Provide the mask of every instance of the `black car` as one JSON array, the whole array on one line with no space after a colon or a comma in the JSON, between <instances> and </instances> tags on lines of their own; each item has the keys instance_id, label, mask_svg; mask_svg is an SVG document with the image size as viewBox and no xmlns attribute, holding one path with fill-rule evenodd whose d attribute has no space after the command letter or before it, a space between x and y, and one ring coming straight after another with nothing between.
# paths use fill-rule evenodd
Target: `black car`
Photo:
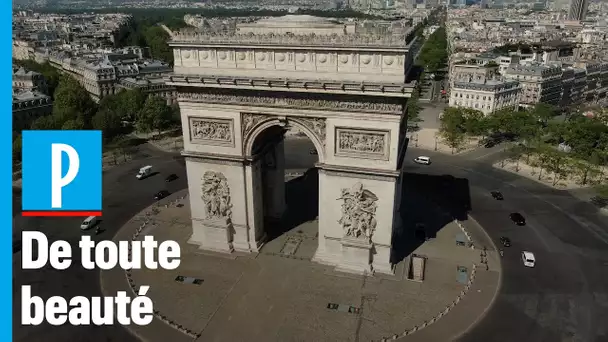
<instances>
[{"instance_id":1,"label":"black car","mask_svg":"<svg viewBox=\"0 0 608 342\"><path fill-rule=\"evenodd\" d=\"M485 148L491 148L495 146L496 145L496 141L492 140L489 140L485 142L484 145Z\"/></svg>"},{"instance_id":2,"label":"black car","mask_svg":"<svg viewBox=\"0 0 608 342\"><path fill-rule=\"evenodd\" d=\"M175 174L170 174L170 175L166 177L165 181L168 182L174 181L174 180L178 179L178 176Z\"/></svg>"},{"instance_id":3,"label":"black car","mask_svg":"<svg viewBox=\"0 0 608 342\"><path fill-rule=\"evenodd\" d=\"M154 199L156 200L159 200L164 198L170 195L169 191L165 190L163 190L158 192L154 195Z\"/></svg>"},{"instance_id":4,"label":"black car","mask_svg":"<svg viewBox=\"0 0 608 342\"><path fill-rule=\"evenodd\" d=\"M316 149L312 149L308 152L312 155L318 155L318 151L317 153Z\"/></svg>"},{"instance_id":5,"label":"black car","mask_svg":"<svg viewBox=\"0 0 608 342\"><path fill-rule=\"evenodd\" d=\"M501 192L499 191L491 191L491 194L494 199L499 200L503 200L504 198Z\"/></svg>"},{"instance_id":6,"label":"black car","mask_svg":"<svg viewBox=\"0 0 608 342\"><path fill-rule=\"evenodd\" d=\"M522 226L526 224L525 218L519 213L511 213L509 217L514 223L520 226Z\"/></svg>"},{"instance_id":7,"label":"black car","mask_svg":"<svg viewBox=\"0 0 608 342\"><path fill-rule=\"evenodd\" d=\"M509 247L511 246L511 242L509 238L505 237L500 237L500 241L503 246L505 247Z\"/></svg>"}]
</instances>

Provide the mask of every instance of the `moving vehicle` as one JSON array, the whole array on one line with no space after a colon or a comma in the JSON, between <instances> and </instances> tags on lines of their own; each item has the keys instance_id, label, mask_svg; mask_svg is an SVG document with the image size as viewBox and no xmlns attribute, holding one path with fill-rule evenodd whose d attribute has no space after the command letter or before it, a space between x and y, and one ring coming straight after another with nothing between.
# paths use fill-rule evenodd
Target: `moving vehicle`
<instances>
[{"instance_id":1,"label":"moving vehicle","mask_svg":"<svg viewBox=\"0 0 608 342\"><path fill-rule=\"evenodd\" d=\"M165 190L162 190L158 192L154 195L154 199L156 200L159 200L164 198L170 195L169 191Z\"/></svg>"},{"instance_id":2,"label":"moving vehicle","mask_svg":"<svg viewBox=\"0 0 608 342\"><path fill-rule=\"evenodd\" d=\"M148 176L152 173L152 167L153 166L149 165L141 168L136 176L136 178L141 180L142 179Z\"/></svg>"},{"instance_id":3,"label":"moving vehicle","mask_svg":"<svg viewBox=\"0 0 608 342\"><path fill-rule=\"evenodd\" d=\"M500 241L503 246L505 247L509 247L511 246L511 242L509 238L502 236L504 237L500 237Z\"/></svg>"},{"instance_id":4,"label":"moving vehicle","mask_svg":"<svg viewBox=\"0 0 608 342\"><path fill-rule=\"evenodd\" d=\"M519 213L511 213L509 216L512 221L516 224L520 226L522 226L526 224L525 218Z\"/></svg>"},{"instance_id":5,"label":"moving vehicle","mask_svg":"<svg viewBox=\"0 0 608 342\"><path fill-rule=\"evenodd\" d=\"M424 156L418 156L420 157L416 157L413 161L418 164L429 165L431 164L431 160L430 157Z\"/></svg>"},{"instance_id":6,"label":"moving vehicle","mask_svg":"<svg viewBox=\"0 0 608 342\"><path fill-rule=\"evenodd\" d=\"M82 222L80 226L81 230L87 230L91 228L97 224L98 222L98 218L95 216L91 216L89 217L88 217Z\"/></svg>"},{"instance_id":7,"label":"moving vehicle","mask_svg":"<svg viewBox=\"0 0 608 342\"><path fill-rule=\"evenodd\" d=\"M308 152L312 155L318 155L318 151L317 153L316 149L312 149Z\"/></svg>"},{"instance_id":8,"label":"moving vehicle","mask_svg":"<svg viewBox=\"0 0 608 342\"><path fill-rule=\"evenodd\" d=\"M496 190L495 191L491 191L491 194L494 199L499 200L503 200L504 198L501 192Z\"/></svg>"},{"instance_id":9,"label":"moving vehicle","mask_svg":"<svg viewBox=\"0 0 608 342\"><path fill-rule=\"evenodd\" d=\"M532 252L524 251L521 253L523 264L527 267L535 267L535 257L533 253Z\"/></svg>"},{"instance_id":10,"label":"moving vehicle","mask_svg":"<svg viewBox=\"0 0 608 342\"><path fill-rule=\"evenodd\" d=\"M178 179L178 176L175 174L170 174L170 175L166 177L165 181L168 182L174 181L174 180Z\"/></svg>"}]
</instances>

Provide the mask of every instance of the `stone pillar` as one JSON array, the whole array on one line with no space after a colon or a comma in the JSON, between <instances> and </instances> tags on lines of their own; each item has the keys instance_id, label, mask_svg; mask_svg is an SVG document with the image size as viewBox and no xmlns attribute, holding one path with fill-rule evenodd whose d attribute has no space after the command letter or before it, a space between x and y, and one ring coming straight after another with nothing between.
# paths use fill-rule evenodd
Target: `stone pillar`
<instances>
[{"instance_id":1,"label":"stone pillar","mask_svg":"<svg viewBox=\"0 0 608 342\"><path fill-rule=\"evenodd\" d=\"M188 242L197 245L200 249L228 253L234 251L236 245L239 250L249 250L249 228L247 218L247 211L245 179L245 169L242 161L226 160L214 160L201 157L193 156L186 158L186 166L188 177L188 182L192 221L192 234Z\"/></svg>"},{"instance_id":2,"label":"stone pillar","mask_svg":"<svg viewBox=\"0 0 608 342\"><path fill-rule=\"evenodd\" d=\"M284 143L282 139L276 143L266 156L265 161L266 173L265 171L264 187L268 192L267 201L266 205L268 209L267 213L269 217L280 222L286 210L285 187L285 166Z\"/></svg>"},{"instance_id":3,"label":"stone pillar","mask_svg":"<svg viewBox=\"0 0 608 342\"><path fill-rule=\"evenodd\" d=\"M374 176L352 172L338 172L327 169L321 169L319 177L320 194L319 213L319 246L313 260L320 263L336 266L336 270L352 273L368 273L375 272L387 274L394 274L390 258L395 209L395 191L397 178L393 175L387 176Z\"/></svg>"}]
</instances>

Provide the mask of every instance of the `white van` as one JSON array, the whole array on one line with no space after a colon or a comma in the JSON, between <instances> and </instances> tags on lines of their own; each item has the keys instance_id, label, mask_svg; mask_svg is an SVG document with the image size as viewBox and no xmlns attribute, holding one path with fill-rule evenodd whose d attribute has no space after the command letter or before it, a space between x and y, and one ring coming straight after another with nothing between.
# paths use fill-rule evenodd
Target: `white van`
<instances>
[{"instance_id":1,"label":"white van","mask_svg":"<svg viewBox=\"0 0 608 342\"><path fill-rule=\"evenodd\" d=\"M431 160L430 157L424 156L419 156L414 159L414 162L420 164L429 165L431 164Z\"/></svg>"},{"instance_id":2,"label":"white van","mask_svg":"<svg viewBox=\"0 0 608 342\"><path fill-rule=\"evenodd\" d=\"M97 224L98 220L99 219L95 216L90 216L85 219L80 226L81 230L87 230L91 228Z\"/></svg>"},{"instance_id":3,"label":"white van","mask_svg":"<svg viewBox=\"0 0 608 342\"><path fill-rule=\"evenodd\" d=\"M523 263L526 267L535 267L535 257L533 253L527 251L523 251L521 254Z\"/></svg>"},{"instance_id":4,"label":"white van","mask_svg":"<svg viewBox=\"0 0 608 342\"><path fill-rule=\"evenodd\" d=\"M152 173L152 167L153 166L149 165L141 168L136 176L136 178L141 180L142 179L148 176Z\"/></svg>"}]
</instances>

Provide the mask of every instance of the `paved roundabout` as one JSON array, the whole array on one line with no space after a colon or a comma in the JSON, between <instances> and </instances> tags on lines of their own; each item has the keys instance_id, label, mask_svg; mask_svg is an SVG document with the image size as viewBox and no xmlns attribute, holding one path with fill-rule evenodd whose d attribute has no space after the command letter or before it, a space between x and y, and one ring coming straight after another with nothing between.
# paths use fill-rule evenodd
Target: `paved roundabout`
<instances>
[{"instance_id":1,"label":"paved roundabout","mask_svg":"<svg viewBox=\"0 0 608 342\"><path fill-rule=\"evenodd\" d=\"M406 167L407 172L452 176L465 179L464 185L445 190L437 199L457 212L464 199L470 198L470 215L482 225L497 244L500 236L508 236L512 242L512 247L505 248L505 255L502 260L503 276L501 288L494 304L483 319L470 331L458 340L467 341L607 341L608 331L604 323L608 313L608 279L605 275L608 268L608 221L591 205L578 201L566 192L550 189L533 181L493 168L490 162L443 155L422 150L410 149L407 156L426 155L433 157L434 164L427 168L411 164ZM522 250L532 251L537 257L537 266L531 269L523 266L519 256ZM525 227L515 226L508 218L509 213L516 211L522 213L528 222ZM504 195L505 201L495 201L488 191L499 189ZM454 193L461 193L467 191L467 195L454 197Z\"/></svg>"},{"instance_id":2,"label":"paved roundabout","mask_svg":"<svg viewBox=\"0 0 608 342\"><path fill-rule=\"evenodd\" d=\"M408 159L418 155L430 155L435 163L427 168L406 161L405 171L413 177L422 177L428 180L421 191L432 201L448 209L457 217L469 208L474 219L485 227L493 241L504 235L511 238L514 246L506 250L502 263L504 275L499 293L490 309L469 331L457 339L464 341L605 341L608 335L605 321L608 316L608 279L605 275L608 268L608 254L606 250L606 219L598 215L593 207L578 201L563 192L554 191L533 182L493 168L482 161L474 161L410 149ZM104 219L102 225L106 231L94 239L109 239L134 215L152 203L152 193L167 187L172 192L185 188L185 171L181 163L168 154L153 151L146 161L140 160L117 167L104 175ZM91 296L100 295L99 272L80 269L76 267L60 272L47 269L40 271L20 271L20 254L18 249L14 255L14 297L19 298L19 285L32 284L33 294L47 298L53 295L72 297L78 295ZM52 327L48 326L22 327L14 320L14 341L136 341L135 337L120 327ZM28 219L15 217L15 230L43 230L50 240L64 239L75 245L81 233L78 227L79 219ZM144 187L134 179L134 173L144 163L156 164L162 173L177 173L181 178L167 186L161 177L151 178L149 183ZM537 267L533 269L524 268L518 254L523 249L533 251L537 257ZM525 227L516 227L508 220L508 214L514 211L522 212L530 223ZM305 144L288 148L292 155L308 155L309 146ZM494 201L488 193L494 189L500 189L506 197L504 201ZM483 245L493 245L483 233L473 236ZM14 300L15 318L20 316L19 300ZM448 324L451 314L441 320ZM294 157L298 160L315 157ZM455 177L433 177L448 175Z\"/></svg>"}]
</instances>

